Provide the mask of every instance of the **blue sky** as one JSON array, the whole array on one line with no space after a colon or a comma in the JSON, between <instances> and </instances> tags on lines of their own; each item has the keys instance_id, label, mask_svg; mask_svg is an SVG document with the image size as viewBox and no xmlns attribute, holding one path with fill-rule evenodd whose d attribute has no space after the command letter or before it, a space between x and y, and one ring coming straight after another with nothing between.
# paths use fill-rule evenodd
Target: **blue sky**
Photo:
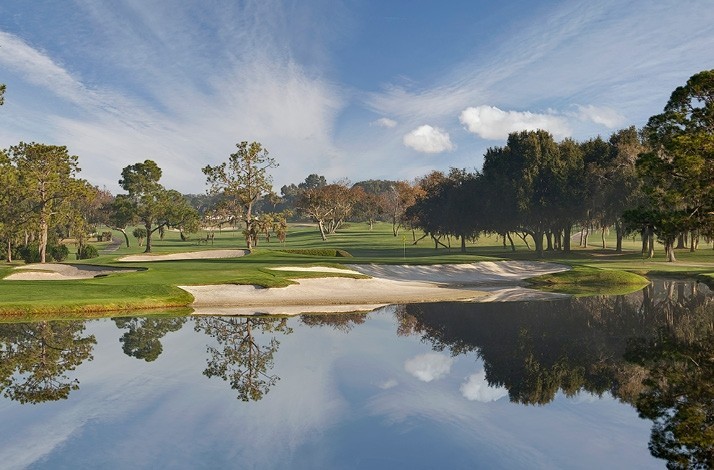
<instances>
[{"instance_id":1,"label":"blue sky","mask_svg":"<svg viewBox=\"0 0 714 470\"><path fill-rule=\"evenodd\" d=\"M224 162L239 140L261 141L281 166L273 171L275 186L303 180L310 173L324 174L329 180L411 179L434 169L462 168L480 169L486 148L503 144L509 131L543 127L559 138L584 139L631 125L642 126L651 115L661 112L671 92L695 73L714 66L714 0L640 1L338 1L147 1L143 0L33 1L10 0L0 3L0 82L8 84L4 105L0 110L0 149L25 140L64 145L80 158L81 176L116 193L122 167L151 157L164 169L164 185L185 192L205 192L202 166Z\"/></svg>"}]
</instances>

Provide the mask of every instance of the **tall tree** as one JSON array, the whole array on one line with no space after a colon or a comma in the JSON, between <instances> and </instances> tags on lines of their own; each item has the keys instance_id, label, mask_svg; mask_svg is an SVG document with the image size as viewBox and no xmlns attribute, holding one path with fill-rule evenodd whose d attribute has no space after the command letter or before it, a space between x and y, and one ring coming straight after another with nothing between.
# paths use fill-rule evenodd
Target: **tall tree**
<instances>
[{"instance_id":1,"label":"tall tree","mask_svg":"<svg viewBox=\"0 0 714 470\"><path fill-rule=\"evenodd\" d=\"M2 245L6 251L5 257L8 262L12 261L12 249L14 242L30 215L27 203L24 199L21 186L20 186L19 173L16 167L2 150L0 150L0 187L4 189L0 193L0 239L3 243Z\"/></svg>"},{"instance_id":2,"label":"tall tree","mask_svg":"<svg viewBox=\"0 0 714 470\"><path fill-rule=\"evenodd\" d=\"M654 225L658 237L664 243L668 261L675 261L674 244L678 233L690 230L712 231L714 224L714 69L695 74L683 85L674 90L662 113L651 117L643 130L643 134L651 150L640 155L637 161L637 168L643 180L643 187L660 223Z\"/></svg>"},{"instance_id":3,"label":"tall tree","mask_svg":"<svg viewBox=\"0 0 714 470\"><path fill-rule=\"evenodd\" d=\"M153 160L146 160L143 162L130 165L122 169L122 178L119 182L120 186L129 193L125 196L117 196L120 202L116 209L122 212L115 214L120 218L125 215L127 199L131 205L131 214L143 224L147 233L145 253L150 253L152 248L152 234L167 227L175 227L181 229L189 226L193 229L197 229L199 217L196 211L178 191L166 189L158 182L163 172Z\"/></svg>"},{"instance_id":4,"label":"tall tree","mask_svg":"<svg viewBox=\"0 0 714 470\"><path fill-rule=\"evenodd\" d=\"M6 90L6 85L4 84L0 84L0 105L3 105L4 103L4 94Z\"/></svg>"},{"instance_id":5,"label":"tall tree","mask_svg":"<svg viewBox=\"0 0 714 470\"><path fill-rule=\"evenodd\" d=\"M238 150L229 156L228 161L216 166L207 165L202 170L206 176L210 194L222 194L225 198L233 201L244 210L246 239L248 250L252 249L253 215L253 206L261 197L271 192L272 188L272 180L267 169L277 167L275 160L269 156L268 151L258 142L249 143L245 141L235 145Z\"/></svg>"},{"instance_id":6,"label":"tall tree","mask_svg":"<svg viewBox=\"0 0 714 470\"><path fill-rule=\"evenodd\" d=\"M54 218L66 210L71 210L71 205L65 204L83 192L84 182L75 179L75 174L81 170L77 165L77 157L69 154L66 147L33 143L21 143L11 148L7 151L17 167L22 194L36 216L36 222L40 234L39 247L41 263L45 263L49 228Z\"/></svg>"},{"instance_id":7,"label":"tall tree","mask_svg":"<svg viewBox=\"0 0 714 470\"><path fill-rule=\"evenodd\" d=\"M505 147L488 149L485 155L483 173L491 189L499 191L502 211L508 219L507 224L514 231L521 231L531 236L539 257L543 255L545 234L556 224L558 200L557 188L559 176L560 157L558 144L554 140L551 134L542 130L511 133Z\"/></svg>"}]
</instances>

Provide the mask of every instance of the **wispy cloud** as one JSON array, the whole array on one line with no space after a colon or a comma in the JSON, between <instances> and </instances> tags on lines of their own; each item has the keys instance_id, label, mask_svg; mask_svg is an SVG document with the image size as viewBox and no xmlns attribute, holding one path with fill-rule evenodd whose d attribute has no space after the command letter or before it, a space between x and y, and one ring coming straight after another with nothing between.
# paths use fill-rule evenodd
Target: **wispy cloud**
<instances>
[{"instance_id":1,"label":"wispy cloud","mask_svg":"<svg viewBox=\"0 0 714 470\"><path fill-rule=\"evenodd\" d=\"M384 117L383 117L371 122L370 125L372 125L387 128L393 128L397 125L397 121Z\"/></svg>"},{"instance_id":2,"label":"wispy cloud","mask_svg":"<svg viewBox=\"0 0 714 470\"><path fill-rule=\"evenodd\" d=\"M577 105L578 111L576 115L579 119L591 121L604 126L609 129L613 129L626 123L626 118L614 109L609 107L591 105L583 106Z\"/></svg>"}]
</instances>

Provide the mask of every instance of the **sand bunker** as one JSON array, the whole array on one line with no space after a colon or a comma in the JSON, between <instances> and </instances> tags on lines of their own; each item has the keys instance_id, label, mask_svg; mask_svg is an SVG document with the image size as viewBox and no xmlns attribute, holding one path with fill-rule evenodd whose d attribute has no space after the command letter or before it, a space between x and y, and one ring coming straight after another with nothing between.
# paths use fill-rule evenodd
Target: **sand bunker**
<instances>
[{"instance_id":1,"label":"sand bunker","mask_svg":"<svg viewBox=\"0 0 714 470\"><path fill-rule=\"evenodd\" d=\"M543 274L563 271L570 268L559 264L516 261L503 261L453 265L414 266L410 265L350 265L348 269L321 267L281 267L272 269L290 271L301 271L369 275L372 279L356 279L339 277L299 279L296 284L283 288L265 288L243 285L197 286L178 286L194 295L195 301L192 305L203 313L220 311L224 314L269 313L292 314L315 310L316 306L345 305L375 308L386 304L449 301L500 301L554 298L559 296L517 286L523 279Z\"/></svg>"},{"instance_id":2,"label":"sand bunker","mask_svg":"<svg viewBox=\"0 0 714 470\"><path fill-rule=\"evenodd\" d=\"M119 261L126 262L146 262L161 261L182 260L205 259L232 258L244 256L250 252L247 250L234 249L232 250L207 250L201 251L153 255L149 254L143 255L130 255L120 258Z\"/></svg>"},{"instance_id":3,"label":"sand bunker","mask_svg":"<svg viewBox=\"0 0 714 470\"><path fill-rule=\"evenodd\" d=\"M128 268L117 268L102 266L57 264L49 263L47 264L32 264L16 267L14 273L7 276L3 280L66 280L89 279L99 276L104 276L120 272L135 272L140 270Z\"/></svg>"},{"instance_id":4,"label":"sand bunker","mask_svg":"<svg viewBox=\"0 0 714 470\"><path fill-rule=\"evenodd\" d=\"M568 266L553 263L521 261L488 261L468 264L430 265L350 265L349 268L359 273L374 277L398 280L423 281L460 285L490 285L506 283L511 284L535 276L569 270Z\"/></svg>"}]
</instances>

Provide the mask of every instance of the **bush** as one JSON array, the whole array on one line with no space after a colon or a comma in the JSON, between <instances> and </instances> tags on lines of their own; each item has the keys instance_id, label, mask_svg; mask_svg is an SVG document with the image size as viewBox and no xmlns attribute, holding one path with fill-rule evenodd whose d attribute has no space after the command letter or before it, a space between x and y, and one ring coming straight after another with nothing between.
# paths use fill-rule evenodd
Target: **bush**
<instances>
[{"instance_id":1,"label":"bush","mask_svg":"<svg viewBox=\"0 0 714 470\"><path fill-rule=\"evenodd\" d=\"M112 239L112 232L110 231L105 231L100 234L97 234L96 237L98 242L102 242L111 241Z\"/></svg>"},{"instance_id":2,"label":"bush","mask_svg":"<svg viewBox=\"0 0 714 470\"><path fill-rule=\"evenodd\" d=\"M48 247L47 251L49 255L54 261L61 262L66 260L69 254L69 250L66 245L58 244L60 245L55 245Z\"/></svg>"},{"instance_id":3,"label":"bush","mask_svg":"<svg viewBox=\"0 0 714 470\"><path fill-rule=\"evenodd\" d=\"M18 253L19 258L23 259L27 264L34 263L38 263L41 261L39 249L39 245L35 243L19 248Z\"/></svg>"},{"instance_id":4,"label":"bush","mask_svg":"<svg viewBox=\"0 0 714 470\"><path fill-rule=\"evenodd\" d=\"M95 246L91 245L85 245L79 250L77 258L80 259L86 259L95 258L99 256L98 251Z\"/></svg>"},{"instance_id":5,"label":"bush","mask_svg":"<svg viewBox=\"0 0 714 470\"><path fill-rule=\"evenodd\" d=\"M344 250L338 249L289 249L285 250L278 250L280 251L288 253L304 255L326 257L353 257L350 253Z\"/></svg>"}]
</instances>

